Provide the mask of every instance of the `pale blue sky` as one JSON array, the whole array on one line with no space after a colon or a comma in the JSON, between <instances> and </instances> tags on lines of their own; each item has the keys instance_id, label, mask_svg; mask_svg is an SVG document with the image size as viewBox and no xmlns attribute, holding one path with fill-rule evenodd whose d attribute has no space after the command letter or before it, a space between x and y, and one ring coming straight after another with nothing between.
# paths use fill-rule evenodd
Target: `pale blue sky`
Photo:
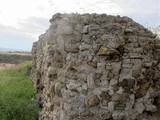
<instances>
[{"instance_id":1,"label":"pale blue sky","mask_svg":"<svg viewBox=\"0 0 160 120\"><path fill-rule=\"evenodd\" d=\"M38 36L43 33L48 29L50 23L48 22L52 15L58 12L65 13L70 13L74 12L81 13L104 13L114 15L128 16L130 17L137 22L138 22L143 25L156 26L160 25L160 0L0 0L0 47L19 49L27 50L31 50L32 44L33 42L38 40Z\"/></svg>"}]
</instances>

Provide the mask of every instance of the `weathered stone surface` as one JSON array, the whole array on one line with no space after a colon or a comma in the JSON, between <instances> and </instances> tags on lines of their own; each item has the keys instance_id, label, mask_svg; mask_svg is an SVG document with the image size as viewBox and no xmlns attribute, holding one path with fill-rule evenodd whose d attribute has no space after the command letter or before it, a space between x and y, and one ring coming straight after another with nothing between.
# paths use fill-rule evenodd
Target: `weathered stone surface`
<instances>
[{"instance_id":1,"label":"weathered stone surface","mask_svg":"<svg viewBox=\"0 0 160 120\"><path fill-rule=\"evenodd\" d=\"M89 26L87 25L85 26L84 27L82 33L83 33L87 34L89 30Z\"/></svg>"},{"instance_id":2,"label":"weathered stone surface","mask_svg":"<svg viewBox=\"0 0 160 120\"><path fill-rule=\"evenodd\" d=\"M102 45L97 53L98 56L105 56L113 54L119 54L119 52L115 49L113 49L103 46Z\"/></svg>"},{"instance_id":3,"label":"weathered stone surface","mask_svg":"<svg viewBox=\"0 0 160 120\"><path fill-rule=\"evenodd\" d=\"M123 64L122 67L125 68L132 68L134 66L131 64Z\"/></svg>"},{"instance_id":4,"label":"weathered stone surface","mask_svg":"<svg viewBox=\"0 0 160 120\"><path fill-rule=\"evenodd\" d=\"M117 101L122 102L120 101L125 101L126 97L123 95L118 94L114 94L112 97L112 101Z\"/></svg>"},{"instance_id":5,"label":"weathered stone surface","mask_svg":"<svg viewBox=\"0 0 160 120\"><path fill-rule=\"evenodd\" d=\"M156 40L154 36L151 32L128 17L113 16L102 14L99 15L95 14L55 14L50 21L51 25L44 35L39 36L39 41L34 43L32 51L33 56L32 79L36 91L36 100L39 105L42 106L42 110L39 115L39 120L104 120L108 119L119 120L138 120L143 119L151 120L158 117L157 116L160 112L160 59L159 40Z\"/></svg>"},{"instance_id":6,"label":"weathered stone surface","mask_svg":"<svg viewBox=\"0 0 160 120\"><path fill-rule=\"evenodd\" d=\"M146 106L146 111L155 112L157 111L157 107L153 105L149 104L148 106L146 103L145 108Z\"/></svg>"},{"instance_id":7,"label":"weathered stone surface","mask_svg":"<svg viewBox=\"0 0 160 120\"><path fill-rule=\"evenodd\" d=\"M113 86L118 84L118 83L117 79L111 79L110 82L110 86Z\"/></svg>"},{"instance_id":8,"label":"weathered stone surface","mask_svg":"<svg viewBox=\"0 0 160 120\"><path fill-rule=\"evenodd\" d=\"M95 68L97 67L97 63L93 62L87 62L87 64Z\"/></svg>"},{"instance_id":9,"label":"weathered stone surface","mask_svg":"<svg viewBox=\"0 0 160 120\"><path fill-rule=\"evenodd\" d=\"M143 103L136 103L135 105L135 109L138 113L142 114L145 109L145 105L144 107Z\"/></svg>"},{"instance_id":10,"label":"weathered stone surface","mask_svg":"<svg viewBox=\"0 0 160 120\"><path fill-rule=\"evenodd\" d=\"M155 44L155 48L160 49L160 42L159 44Z\"/></svg>"},{"instance_id":11,"label":"weathered stone surface","mask_svg":"<svg viewBox=\"0 0 160 120\"><path fill-rule=\"evenodd\" d=\"M116 111L114 112L113 112L112 116L114 120L123 120L125 115L124 114L124 113Z\"/></svg>"},{"instance_id":12,"label":"weathered stone surface","mask_svg":"<svg viewBox=\"0 0 160 120\"><path fill-rule=\"evenodd\" d=\"M97 54L97 55L104 56L102 55L107 55L107 53L109 50L107 47L101 46Z\"/></svg>"},{"instance_id":13,"label":"weathered stone surface","mask_svg":"<svg viewBox=\"0 0 160 120\"><path fill-rule=\"evenodd\" d=\"M78 48L67 48L65 49L67 52L76 53L79 51Z\"/></svg>"},{"instance_id":14,"label":"weathered stone surface","mask_svg":"<svg viewBox=\"0 0 160 120\"><path fill-rule=\"evenodd\" d=\"M85 100L85 105L89 107L92 107L97 105L98 103L99 105L99 100L97 96L95 95L89 95Z\"/></svg>"}]
</instances>

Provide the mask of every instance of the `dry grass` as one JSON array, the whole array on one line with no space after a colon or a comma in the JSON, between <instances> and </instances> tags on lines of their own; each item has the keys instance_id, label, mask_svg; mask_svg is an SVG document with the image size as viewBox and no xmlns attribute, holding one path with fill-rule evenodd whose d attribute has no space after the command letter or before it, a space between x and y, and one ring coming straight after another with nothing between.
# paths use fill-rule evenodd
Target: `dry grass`
<instances>
[{"instance_id":1,"label":"dry grass","mask_svg":"<svg viewBox=\"0 0 160 120\"><path fill-rule=\"evenodd\" d=\"M36 105L32 99L34 96L34 91L32 83L30 79L30 74L31 62L24 62L24 63L17 65L14 68L10 68L3 70L0 71L0 89L1 87L0 94L0 120L37 120L38 118L38 112L39 110L38 105Z\"/></svg>"}]
</instances>

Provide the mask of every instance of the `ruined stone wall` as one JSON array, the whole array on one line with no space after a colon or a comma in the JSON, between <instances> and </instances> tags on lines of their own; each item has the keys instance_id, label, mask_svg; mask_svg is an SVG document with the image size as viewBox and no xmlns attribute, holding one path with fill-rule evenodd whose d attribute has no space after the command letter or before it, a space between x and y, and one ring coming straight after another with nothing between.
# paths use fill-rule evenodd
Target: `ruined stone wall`
<instances>
[{"instance_id":1,"label":"ruined stone wall","mask_svg":"<svg viewBox=\"0 0 160 120\"><path fill-rule=\"evenodd\" d=\"M147 120L152 119L159 120L160 108L159 109L160 101L160 42L154 38L157 37L148 30L128 17L112 16L103 14L99 15L95 14L55 14L50 21L51 24L47 32L39 37L39 41L34 43L32 51L33 56L32 77L33 82L36 89L36 100L42 108L42 110L39 115L39 120L116 120L131 120L140 119Z\"/></svg>"}]
</instances>

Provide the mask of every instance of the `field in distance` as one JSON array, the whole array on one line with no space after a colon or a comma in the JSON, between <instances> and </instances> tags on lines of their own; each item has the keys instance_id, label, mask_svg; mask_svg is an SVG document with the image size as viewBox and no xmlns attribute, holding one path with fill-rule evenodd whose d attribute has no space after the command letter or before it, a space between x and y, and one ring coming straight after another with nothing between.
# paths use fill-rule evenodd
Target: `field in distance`
<instances>
[{"instance_id":1,"label":"field in distance","mask_svg":"<svg viewBox=\"0 0 160 120\"><path fill-rule=\"evenodd\" d=\"M29 52L0 52L0 64L3 64L4 67L4 64L17 64L23 61L24 61L28 60L26 61L31 60L31 53Z\"/></svg>"}]
</instances>

